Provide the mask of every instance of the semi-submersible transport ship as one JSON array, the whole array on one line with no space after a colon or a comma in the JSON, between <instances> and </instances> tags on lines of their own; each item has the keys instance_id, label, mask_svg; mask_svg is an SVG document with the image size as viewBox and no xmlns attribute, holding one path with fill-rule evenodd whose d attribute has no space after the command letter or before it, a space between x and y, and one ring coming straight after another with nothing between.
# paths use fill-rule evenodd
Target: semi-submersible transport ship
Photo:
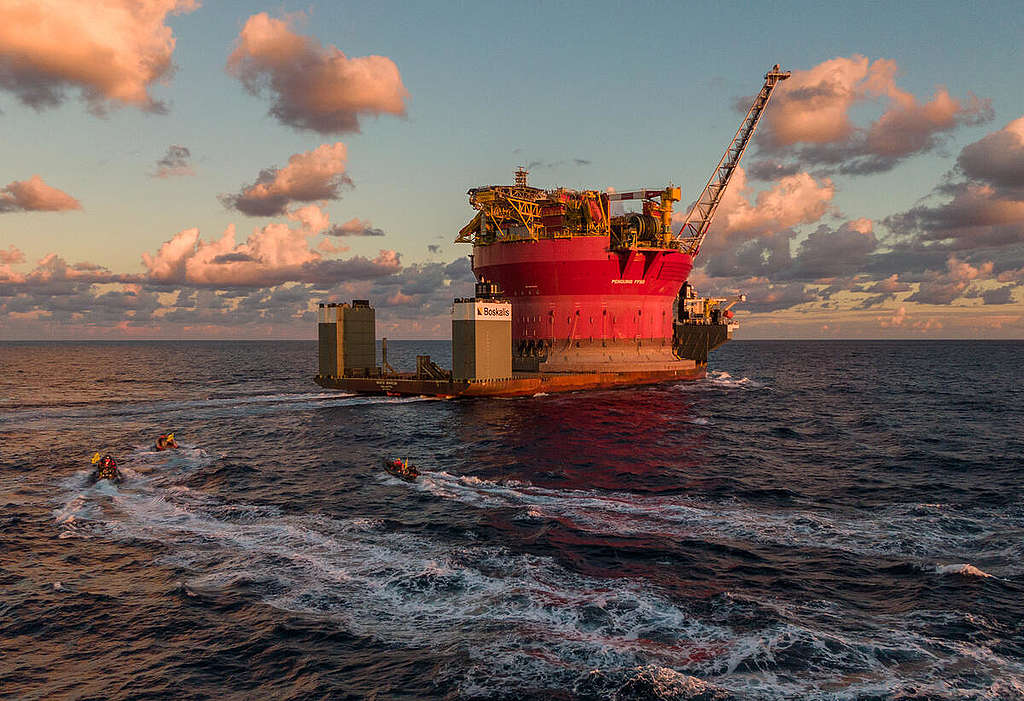
<instances>
[{"instance_id":1,"label":"semi-submersible transport ship","mask_svg":"<svg viewBox=\"0 0 1024 701\"><path fill-rule=\"evenodd\" d=\"M455 240L473 245L472 268L477 280L474 298L456 298L453 305L451 370L441 368L427 356L418 356L415 372L395 372L388 362L385 338L378 363L374 311L368 300L318 305L319 371L315 382L326 388L363 393L449 397L476 396L515 396L704 378L709 352L728 340L735 327L731 307L745 298L700 298L687 280L720 202L777 84L790 76L776 65L765 76L765 82L721 160L678 232L672 232L673 206L682 196L678 187L611 193L594 190L540 189L527 184L527 171L518 169L513 185L494 185L470 189L469 204L478 211ZM640 211L614 215L612 202L639 200Z\"/></svg>"}]
</instances>

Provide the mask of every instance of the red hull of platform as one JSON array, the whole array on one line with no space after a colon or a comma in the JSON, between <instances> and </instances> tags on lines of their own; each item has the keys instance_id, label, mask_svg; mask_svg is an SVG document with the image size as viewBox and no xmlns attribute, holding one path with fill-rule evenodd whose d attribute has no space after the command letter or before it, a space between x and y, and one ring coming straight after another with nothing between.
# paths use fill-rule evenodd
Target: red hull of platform
<instances>
[{"instance_id":1,"label":"red hull of platform","mask_svg":"<svg viewBox=\"0 0 1024 701\"><path fill-rule=\"evenodd\" d=\"M673 333L673 301L693 266L692 256L674 249L652 249L617 252L610 250L608 236L576 236L578 237L505 242L474 246L473 269L478 278L499 283L503 296L513 303L513 344L523 341L544 341L666 339L671 340Z\"/></svg>"}]
</instances>

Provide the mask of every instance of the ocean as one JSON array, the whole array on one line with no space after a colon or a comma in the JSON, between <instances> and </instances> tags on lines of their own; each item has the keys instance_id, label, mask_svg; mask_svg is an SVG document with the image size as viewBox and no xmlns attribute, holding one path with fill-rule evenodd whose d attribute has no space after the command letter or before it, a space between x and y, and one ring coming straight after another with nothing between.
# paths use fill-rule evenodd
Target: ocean
<instances>
[{"instance_id":1,"label":"ocean","mask_svg":"<svg viewBox=\"0 0 1024 701\"><path fill-rule=\"evenodd\" d=\"M1022 699L1024 683L1024 342L733 342L715 352L705 381L517 399L446 400L353 396L316 387L314 342L2 343L0 358L0 697L15 699L854 699ZM390 342L391 364L411 370L418 352L447 364L446 342ZM126 478L120 486L87 483L94 450L115 455ZM384 456L409 458L423 473L409 484L381 470ZM153 439L172 430L180 450L155 453Z\"/></svg>"}]
</instances>

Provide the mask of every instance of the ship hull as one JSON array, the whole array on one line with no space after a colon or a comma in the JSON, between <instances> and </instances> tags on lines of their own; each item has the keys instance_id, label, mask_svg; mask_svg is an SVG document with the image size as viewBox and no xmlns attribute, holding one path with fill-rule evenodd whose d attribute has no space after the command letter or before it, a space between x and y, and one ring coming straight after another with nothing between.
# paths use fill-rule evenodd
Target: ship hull
<instances>
[{"instance_id":1,"label":"ship hull","mask_svg":"<svg viewBox=\"0 0 1024 701\"><path fill-rule=\"evenodd\" d=\"M675 249L646 249L617 252L610 250L608 236L579 236L531 241L503 242L474 246L473 269L478 279L497 282L503 296L513 304L512 337L517 356L566 343L570 346L583 341L604 343L606 348L621 348L625 354L622 361L640 345L652 346L652 341L663 341L669 353L660 357L671 360L671 342L673 335L673 301L693 266L692 257Z\"/></svg>"},{"instance_id":2,"label":"ship hull","mask_svg":"<svg viewBox=\"0 0 1024 701\"><path fill-rule=\"evenodd\" d=\"M497 380L458 381L424 379L413 376L392 375L385 377L344 377L340 378L317 376L314 381L321 387L355 393L400 396L426 396L442 398L495 397L516 397L565 392L638 386L668 382L700 380L706 376L706 365L688 361L676 361L671 367L643 370L566 373L514 373L512 378Z\"/></svg>"}]
</instances>

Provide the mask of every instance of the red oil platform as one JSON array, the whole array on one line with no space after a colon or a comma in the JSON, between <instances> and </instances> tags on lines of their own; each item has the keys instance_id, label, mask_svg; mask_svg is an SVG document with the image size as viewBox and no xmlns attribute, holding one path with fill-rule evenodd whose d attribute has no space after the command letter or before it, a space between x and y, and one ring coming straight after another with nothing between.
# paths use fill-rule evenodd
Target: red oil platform
<instances>
[{"instance_id":1,"label":"red oil platform","mask_svg":"<svg viewBox=\"0 0 1024 701\"><path fill-rule=\"evenodd\" d=\"M380 364L376 359L375 312L366 299L347 304L319 305L319 369L316 381L322 387L356 392L443 396L512 396L704 378L709 352L727 341L736 327L731 307L745 298L700 298L686 281L737 166L778 83L791 76L776 65L765 76L764 83L710 179L677 233L672 230L673 205L682 197L677 186L617 193L596 190L542 189L528 185L526 169L518 169L513 184L478 187L468 191L470 205L478 211L455 240L473 245L472 267L478 281L474 298L456 299L453 309L452 370L441 369L425 355L418 358L416 372L395 372L387 362L385 338ZM639 211L615 214L613 202L639 201Z\"/></svg>"}]
</instances>

